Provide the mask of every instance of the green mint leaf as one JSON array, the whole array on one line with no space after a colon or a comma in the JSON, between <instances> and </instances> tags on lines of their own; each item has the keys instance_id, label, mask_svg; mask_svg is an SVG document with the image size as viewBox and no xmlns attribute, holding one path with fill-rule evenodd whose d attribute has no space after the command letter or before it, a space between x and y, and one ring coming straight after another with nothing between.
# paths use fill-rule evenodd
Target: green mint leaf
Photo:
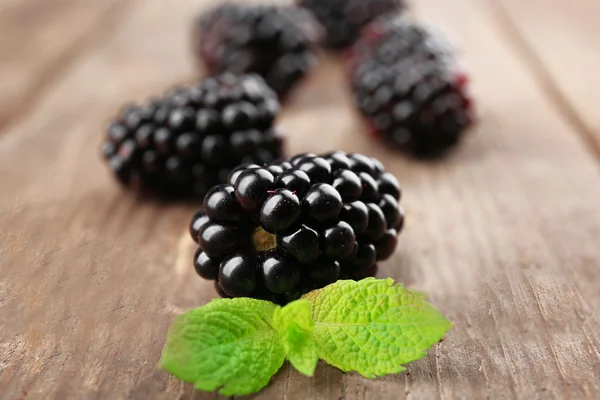
<instances>
[{"instance_id":1,"label":"green mint leaf","mask_svg":"<svg viewBox=\"0 0 600 400\"><path fill-rule=\"evenodd\" d=\"M202 307L192 310L178 317L171 326L159 366L184 381L194 383L196 388L207 391L214 391L220 388L220 393L224 395L243 395L257 392L269 383L270 378L279 370L285 359L285 350L276 331L271 326L273 315L279 307L269 302L245 298L215 300Z\"/></svg>"},{"instance_id":2,"label":"green mint leaf","mask_svg":"<svg viewBox=\"0 0 600 400\"><path fill-rule=\"evenodd\" d=\"M315 324L314 335L317 342L320 358L345 372L356 371L367 378L400 372L405 369L402 365L424 357L426 349L437 343L453 325L436 308L424 299L423 293L409 290L389 279L383 280L368 278L359 282L343 280L307 294L303 298L310 303L312 315Z\"/></svg>"},{"instance_id":3,"label":"green mint leaf","mask_svg":"<svg viewBox=\"0 0 600 400\"><path fill-rule=\"evenodd\" d=\"M273 326L277 331L280 337L286 352L286 357L299 372L312 377L319 359L316 342L313 334L315 324L311 316L311 311L309 303L305 300L298 300L288 304L285 307L276 309L273 318Z\"/></svg>"}]
</instances>

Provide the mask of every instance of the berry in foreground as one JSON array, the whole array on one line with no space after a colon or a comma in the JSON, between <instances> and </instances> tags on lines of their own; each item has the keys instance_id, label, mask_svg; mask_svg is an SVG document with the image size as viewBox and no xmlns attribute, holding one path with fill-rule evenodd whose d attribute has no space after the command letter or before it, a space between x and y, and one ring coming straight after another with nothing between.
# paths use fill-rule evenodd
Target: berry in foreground
<instances>
[{"instance_id":1,"label":"berry in foreground","mask_svg":"<svg viewBox=\"0 0 600 400\"><path fill-rule=\"evenodd\" d=\"M275 92L282 97L289 93L316 64L316 49L320 40L320 27L308 11L291 7L282 7L271 5L260 5L227 3L216 7L201 15L194 24L193 37L195 52L210 73L232 72L237 74L251 72L261 75Z\"/></svg>"},{"instance_id":2,"label":"berry in foreground","mask_svg":"<svg viewBox=\"0 0 600 400\"><path fill-rule=\"evenodd\" d=\"M297 4L302 7L306 8L312 12L325 29L326 33L326 45L332 49L339 50L345 49L353 44L359 36L362 29L372 21L381 16L401 12L405 9L405 0L297 0Z\"/></svg>"},{"instance_id":3,"label":"berry in foreground","mask_svg":"<svg viewBox=\"0 0 600 400\"><path fill-rule=\"evenodd\" d=\"M214 186L204 198L204 209L193 217L190 226L190 235L200 245L193 259L196 272L203 278L216 281L216 288L223 297L252 297L284 304L311 290L323 287L340 279L360 279L376 274L378 262L389 258L395 250L398 235L402 230L404 213L399 203L401 192L398 182L394 176L386 172L378 160L359 154L347 154L340 151L319 156L303 154L282 162L273 162L261 167L255 164L243 165L233 170L227 183Z\"/></svg>"},{"instance_id":4,"label":"berry in foreground","mask_svg":"<svg viewBox=\"0 0 600 400\"><path fill-rule=\"evenodd\" d=\"M103 147L103 155L118 179L124 186L168 198L179 197L203 197L212 186L225 181L233 168L242 163L266 163L281 157L283 149L283 136L273 125L279 110L279 103L274 92L267 86L261 77L251 74L237 77L231 74L226 74L207 79L195 85L177 88L163 97L125 108L109 125Z\"/></svg>"},{"instance_id":5,"label":"berry in foreground","mask_svg":"<svg viewBox=\"0 0 600 400\"><path fill-rule=\"evenodd\" d=\"M363 36L353 47L348 60L351 85L357 106L370 125L372 133L398 147L419 156L432 156L441 154L458 143L464 131L474 120L472 100L468 92L467 77L454 56L452 47L445 40L444 36L419 23L407 18L383 18L376 21L363 31Z\"/></svg>"}]
</instances>

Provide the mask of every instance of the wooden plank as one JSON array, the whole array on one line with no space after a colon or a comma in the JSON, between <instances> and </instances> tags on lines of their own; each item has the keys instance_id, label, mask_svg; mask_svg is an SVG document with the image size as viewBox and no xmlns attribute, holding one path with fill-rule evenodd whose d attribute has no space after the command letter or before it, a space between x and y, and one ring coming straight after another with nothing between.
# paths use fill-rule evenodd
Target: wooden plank
<instances>
[{"instance_id":1,"label":"wooden plank","mask_svg":"<svg viewBox=\"0 0 600 400\"><path fill-rule=\"evenodd\" d=\"M37 1L29 0L11 3L5 0L0 6L0 65L2 65L0 85L0 128L21 115L36 102L41 93L63 70L69 66L70 62L89 47L93 41L97 30L106 31L120 10L124 9L129 1L110 0L102 1L52 0Z\"/></svg>"},{"instance_id":2,"label":"wooden plank","mask_svg":"<svg viewBox=\"0 0 600 400\"><path fill-rule=\"evenodd\" d=\"M576 136L570 137L571 127L535 83L535 77L525 69L514 48L496 28L491 17L493 10L477 0L447 2L428 0L415 3L419 15L428 21L457 34L473 73L473 81L481 109L482 122L474 137L449 164L442 164L420 174L416 184L425 189L416 199L418 224L428 221L429 228L412 226L416 245L427 236L436 241L429 249L434 255L427 259L428 251L419 253L418 265L430 262L439 275L437 285L428 283L424 289L433 294L442 286L455 286L440 301L459 313L462 324L444 344L429 367L435 367L437 388L426 382L409 383L410 393L416 398L525 398L598 398L597 330L598 322L591 310L599 304L598 286L589 279L598 276L599 254L593 239L585 240L587 230L590 238L599 233L600 219L594 205L599 200L596 184L598 177L597 168ZM431 268L420 275L431 279ZM570 226L571 216L577 220L576 226Z\"/></svg>"},{"instance_id":3,"label":"wooden plank","mask_svg":"<svg viewBox=\"0 0 600 400\"><path fill-rule=\"evenodd\" d=\"M593 0L579 0L575 2L567 2L559 0L533 0L529 1L503 0L499 2L493 2L498 20L507 33L526 56L530 67L536 71L537 78L551 98L561 107L561 111L570 119L596 154L600 158L600 116L596 107L600 102L600 79L597 74L600 69L600 27L597 22L600 11L600 2Z\"/></svg>"},{"instance_id":4,"label":"wooden plank","mask_svg":"<svg viewBox=\"0 0 600 400\"><path fill-rule=\"evenodd\" d=\"M11 8L20 6L25 5L23 4L27 2L27 0L0 0L0 13L5 11Z\"/></svg>"},{"instance_id":5,"label":"wooden plank","mask_svg":"<svg viewBox=\"0 0 600 400\"><path fill-rule=\"evenodd\" d=\"M171 398L179 394L192 399L194 391L155 369L166 329L178 307L189 308L206 301L215 294L210 287L172 270L173 265L187 266L187 262L176 262L179 241L193 207L185 206L170 208L156 204L141 204L122 195L97 157L102 128L107 117L125 102L161 91L167 85L193 76L193 62L188 58L185 25L198 6L196 1L178 2L177 8L167 1L136 3L118 26L107 25L108 37L99 47L77 60L50 88L31 114L10 128L0 141L1 226L12 228L2 233L0 268L2 272L0 321L0 370L0 398L116 398L124 395L133 398ZM192 283L175 302L170 291L147 286L155 277L162 287ZM120 276L137 276L138 284L129 285ZM133 258L116 262L113 255L129 253ZM190 261L187 252L180 260ZM148 253L139 259L138 252Z\"/></svg>"},{"instance_id":6,"label":"wooden plank","mask_svg":"<svg viewBox=\"0 0 600 400\"><path fill-rule=\"evenodd\" d=\"M290 132L291 152L339 149L364 152L379 157L404 185L408 224L395 257L382 265L381 272L431 294L432 300L456 323L453 331L429 356L409 366L409 373L370 381L320 364L315 378L305 378L286 366L257 398L340 399L410 399L599 398L599 323L593 312L600 306L599 257L595 240L600 233L600 180L596 164L566 122L540 90L502 33L494 28L488 8L475 0L420 0L416 14L455 33L463 43L482 108L482 123L458 151L440 163L420 163L386 150L363 135L344 88L341 67L331 58L291 102L281 121ZM162 91L165 86L194 76L186 40L186 22L199 6L194 0L156 1L137 4L100 46L72 65L30 113L0 139L0 333L0 398L86 399L90 398L209 399L217 396L196 392L155 369L166 330L174 314L206 302L215 295L211 285L196 278L189 264L193 250L185 228L195 205L166 205L136 201L118 190L96 156L102 123L122 102Z\"/></svg>"}]
</instances>

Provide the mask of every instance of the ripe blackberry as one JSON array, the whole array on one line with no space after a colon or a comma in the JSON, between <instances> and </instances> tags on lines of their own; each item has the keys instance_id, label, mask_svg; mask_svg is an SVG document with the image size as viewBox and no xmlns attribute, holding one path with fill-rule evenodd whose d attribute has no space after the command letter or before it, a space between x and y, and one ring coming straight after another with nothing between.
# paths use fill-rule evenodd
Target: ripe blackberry
<instances>
[{"instance_id":1,"label":"ripe blackberry","mask_svg":"<svg viewBox=\"0 0 600 400\"><path fill-rule=\"evenodd\" d=\"M102 154L118 179L123 185L167 197L205 196L207 190L218 183L226 181L233 167L240 164L253 162L266 163L282 156L283 139L280 132L272 124L279 111L279 103L274 93L259 76L251 74L237 77L231 74L225 74L204 80L197 84L175 89L163 97L126 108L109 124Z\"/></svg>"},{"instance_id":2,"label":"ripe blackberry","mask_svg":"<svg viewBox=\"0 0 600 400\"><path fill-rule=\"evenodd\" d=\"M232 72L237 74L251 72L261 75L276 93L283 97L316 65L316 48L320 39L320 28L312 16L304 10L288 7L281 7L270 5L259 5L227 3L216 7L198 17L194 25L193 40L196 53L210 73Z\"/></svg>"},{"instance_id":3,"label":"ripe blackberry","mask_svg":"<svg viewBox=\"0 0 600 400\"><path fill-rule=\"evenodd\" d=\"M363 35L350 52L349 60L350 82L357 106L370 124L373 133L384 138L394 145L420 156L437 155L455 145L464 131L474 120L472 100L468 92L466 75L455 58L451 48L442 35L434 33L429 28L407 18L381 18L364 30Z\"/></svg>"},{"instance_id":4,"label":"ripe blackberry","mask_svg":"<svg viewBox=\"0 0 600 400\"><path fill-rule=\"evenodd\" d=\"M397 236L402 229L404 214L399 202L401 193L397 180L375 159L358 154L335 152L325 155L303 154L282 162L274 162L261 167L254 164L241 166L233 170L227 183L215 186L206 194L204 208L193 217L190 226L190 234L199 246L194 259L195 271L203 278L217 281L216 287L221 295L260 298L284 304L311 290L325 286L342 278L361 279L377 272L377 262L389 258L396 247Z\"/></svg>"},{"instance_id":5,"label":"ripe blackberry","mask_svg":"<svg viewBox=\"0 0 600 400\"><path fill-rule=\"evenodd\" d=\"M306 8L312 12L325 29L327 35L326 40L327 46L333 49L340 50L344 49L353 44L358 38L362 29L372 21L381 16L400 12L405 9L406 4L405 0L297 0L297 4L302 7Z\"/></svg>"}]
</instances>

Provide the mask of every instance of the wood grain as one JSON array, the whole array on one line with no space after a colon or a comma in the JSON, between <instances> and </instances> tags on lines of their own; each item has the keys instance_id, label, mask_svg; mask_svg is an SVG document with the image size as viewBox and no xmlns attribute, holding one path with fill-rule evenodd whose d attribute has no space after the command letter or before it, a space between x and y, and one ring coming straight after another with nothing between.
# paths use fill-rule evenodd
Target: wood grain
<instances>
[{"instance_id":1,"label":"wood grain","mask_svg":"<svg viewBox=\"0 0 600 400\"><path fill-rule=\"evenodd\" d=\"M24 114L36 103L40 95L65 68L78 56L94 45L95 35L109 31L113 21L130 2L129 0L82 1L74 0L25 0L13 3L4 1L0 5L0 63L2 67L0 85L0 128Z\"/></svg>"},{"instance_id":2,"label":"wood grain","mask_svg":"<svg viewBox=\"0 0 600 400\"><path fill-rule=\"evenodd\" d=\"M505 0L498 2L492 2L496 7L499 22L503 25L516 44L526 53L525 59L534 70L541 85L548 95L552 97L564 115L569 119L596 154L600 158L600 117L597 111L597 106L600 102L600 79L597 74L600 69L600 27L597 22L600 11L600 2L593 0L580 0L574 3L557 0L533 0L525 2L517 0Z\"/></svg>"},{"instance_id":3,"label":"wood grain","mask_svg":"<svg viewBox=\"0 0 600 400\"><path fill-rule=\"evenodd\" d=\"M320 69L293 98L280 121L290 134L290 152L342 149L375 155L403 182L408 220L396 255L381 266L381 275L392 277L431 294L431 300L456 323L453 331L425 358L409 366L408 373L369 381L320 364L314 378L303 377L286 365L257 399L530 399L599 398L600 325L594 311L600 307L600 257L596 240L600 234L600 179L596 161L553 101L541 90L536 77L496 20L493 7L476 0L419 0L416 15L457 35L469 63L480 108L480 122L458 150L439 162L418 162L384 148L365 137L344 85L342 67L335 58L325 58ZM191 79L196 74L188 51L186 22L198 10L198 0L134 2L132 6L96 45L64 69L31 110L0 136L0 340L0 397L8 399L216 399L216 395L196 392L156 368L165 333L174 315L216 296L210 284L194 277L190 263L193 247L186 233L188 220L197 204L170 205L138 200L118 190L96 155L103 122L124 102L160 92L170 84Z\"/></svg>"}]
</instances>

